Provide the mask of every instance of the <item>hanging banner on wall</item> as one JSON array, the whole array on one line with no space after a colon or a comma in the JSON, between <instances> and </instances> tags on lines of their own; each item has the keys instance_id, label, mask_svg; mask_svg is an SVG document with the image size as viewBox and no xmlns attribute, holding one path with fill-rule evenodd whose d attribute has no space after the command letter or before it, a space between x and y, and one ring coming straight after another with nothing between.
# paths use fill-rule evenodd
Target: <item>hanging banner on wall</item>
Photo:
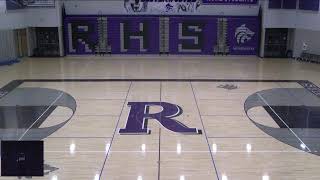
<instances>
[{"instance_id":1,"label":"hanging banner on wall","mask_svg":"<svg viewBox=\"0 0 320 180\"><path fill-rule=\"evenodd\" d=\"M204 4L211 4L215 5L219 4L234 5L243 5L241 4L246 5L257 4L258 2L258 0L202 0Z\"/></svg>"},{"instance_id":2,"label":"hanging banner on wall","mask_svg":"<svg viewBox=\"0 0 320 180\"><path fill-rule=\"evenodd\" d=\"M165 2L162 0L163 1L152 0L152 2L149 0L124 0L124 6L127 13L133 14L146 13L167 14L176 13L188 13L197 11L200 6L201 6L202 2L202 0L194 0L180 1L170 0Z\"/></svg>"},{"instance_id":3,"label":"hanging banner on wall","mask_svg":"<svg viewBox=\"0 0 320 180\"><path fill-rule=\"evenodd\" d=\"M30 0L32 1L24 0L6 0L5 3L6 1L7 10L12 10L28 8L33 7L54 7L55 5L55 0L44 0L46 1L40 0Z\"/></svg>"},{"instance_id":4,"label":"hanging banner on wall","mask_svg":"<svg viewBox=\"0 0 320 180\"><path fill-rule=\"evenodd\" d=\"M22 0L6 0L6 4L7 10L12 10L21 9L25 8L25 5Z\"/></svg>"}]
</instances>

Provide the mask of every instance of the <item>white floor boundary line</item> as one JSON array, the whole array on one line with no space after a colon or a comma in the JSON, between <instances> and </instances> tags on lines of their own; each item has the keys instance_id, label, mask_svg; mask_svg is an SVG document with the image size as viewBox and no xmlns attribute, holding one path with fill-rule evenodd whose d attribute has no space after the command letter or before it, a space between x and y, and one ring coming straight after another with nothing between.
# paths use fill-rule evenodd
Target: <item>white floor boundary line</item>
<instances>
[{"instance_id":1,"label":"white floor boundary line","mask_svg":"<svg viewBox=\"0 0 320 180\"><path fill-rule=\"evenodd\" d=\"M62 91L60 94L49 106L36 120L36 121L33 122L27 130L23 133L19 139L20 142L21 140L26 134L34 125L35 124L39 121L42 116L50 109L53 105L54 104L61 98L64 93Z\"/></svg>"},{"instance_id":2,"label":"white floor boundary line","mask_svg":"<svg viewBox=\"0 0 320 180\"><path fill-rule=\"evenodd\" d=\"M190 87L192 91L194 102L195 102L198 113L199 118L201 123L203 133L205 137L207 145L208 145L208 147L210 155L213 165L216 175L217 179L220 180L220 178L218 170L214 157L214 152L212 150L209 140L206 130L206 127L205 126L202 118L200 109L198 104L198 100L196 96L196 94L192 83L190 80L189 85L190 83Z\"/></svg>"},{"instance_id":3,"label":"white floor boundary line","mask_svg":"<svg viewBox=\"0 0 320 180\"><path fill-rule=\"evenodd\" d=\"M261 93L257 93L260 98L272 111L285 125L293 134L300 142L301 144L305 145L305 146L308 151L308 152L312 152L309 148L298 136L285 122L275 111L267 102L260 94Z\"/></svg>"},{"instance_id":4,"label":"white floor boundary line","mask_svg":"<svg viewBox=\"0 0 320 180\"><path fill-rule=\"evenodd\" d=\"M121 120L121 117L123 113L125 107L128 100L129 94L131 90L133 83L132 81L131 81L127 91L126 96L121 109L120 113L118 117L118 119L116 123L114 131L109 144L110 144L108 150L103 152L105 152L105 157L103 162L102 167L100 171L98 180L100 180L102 176L104 170L104 166L105 167L109 157L110 151L114 142L114 141L116 134L119 130L118 127L119 129L119 124Z\"/></svg>"},{"instance_id":5,"label":"white floor boundary line","mask_svg":"<svg viewBox=\"0 0 320 180\"><path fill-rule=\"evenodd\" d=\"M241 151L216 151L218 152L211 151L215 154L222 153L248 153L246 154L255 153L304 153L306 152L301 150L297 151L267 151L263 150L259 151L251 151L249 152L245 150ZM109 153L158 153L158 151L109 151ZM70 154L82 153L107 153L107 151L75 151ZM187 153L211 153L208 151L181 151L181 153L179 151L179 154ZM70 151L43 151L46 153L70 153ZM161 153L177 153L177 151L161 151ZM318 151L313 151L316 152Z\"/></svg>"}]
</instances>

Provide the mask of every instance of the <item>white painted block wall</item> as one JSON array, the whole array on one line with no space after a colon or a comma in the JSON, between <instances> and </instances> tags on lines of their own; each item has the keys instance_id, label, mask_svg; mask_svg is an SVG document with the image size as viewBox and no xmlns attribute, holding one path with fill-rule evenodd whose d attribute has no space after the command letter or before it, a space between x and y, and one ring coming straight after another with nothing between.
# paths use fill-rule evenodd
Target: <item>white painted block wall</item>
<instances>
[{"instance_id":1,"label":"white painted block wall","mask_svg":"<svg viewBox=\"0 0 320 180\"><path fill-rule=\"evenodd\" d=\"M295 29L293 53L295 57L300 55L302 51L302 43L307 42L311 52L315 53L320 54L320 11L317 12L313 11L300 10L268 9L268 0L260 0L263 8L264 9L263 14L263 28L291 28Z\"/></svg>"},{"instance_id":2,"label":"white painted block wall","mask_svg":"<svg viewBox=\"0 0 320 180\"><path fill-rule=\"evenodd\" d=\"M9 59L7 58L16 58L17 56L17 51L15 43L15 38L13 30L0 30L0 61L7 60Z\"/></svg>"},{"instance_id":3,"label":"white painted block wall","mask_svg":"<svg viewBox=\"0 0 320 180\"><path fill-rule=\"evenodd\" d=\"M84 15L92 14L93 15L99 14L118 15L124 15L128 14L125 9L123 0L104 0L106 1L98 0L86 0L76 1L64 0L63 2L65 6L67 14ZM231 15L238 16L256 16L259 11L259 6L255 5L251 6L247 5L214 5L216 6L210 5L201 5L197 12L189 13L191 15L226 15L233 16ZM188 14L187 12L183 14Z\"/></svg>"},{"instance_id":4,"label":"white painted block wall","mask_svg":"<svg viewBox=\"0 0 320 180\"><path fill-rule=\"evenodd\" d=\"M56 3L56 7L54 8L35 8L25 9L13 10L7 11L3 13L0 13L0 30L11 29L17 29L29 27L56 27L61 26L61 15L59 10L61 5L61 1L57 0Z\"/></svg>"},{"instance_id":5,"label":"white painted block wall","mask_svg":"<svg viewBox=\"0 0 320 180\"><path fill-rule=\"evenodd\" d=\"M6 1L2 0L0 2L0 14L5 13L6 9Z\"/></svg>"},{"instance_id":6,"label":"white painted block wall","mask_svg":"<svg viewBox=\"0 0 320 180\"><path fill-rule=\"evenodd\" d=\"M294 56L296 57L300 55L302 51L303 43L306 43L308 46L308 52L320 55L320 31L307 30L303 29L296 29L295 31L294 50Z\"/></svg>"}]
</instances>

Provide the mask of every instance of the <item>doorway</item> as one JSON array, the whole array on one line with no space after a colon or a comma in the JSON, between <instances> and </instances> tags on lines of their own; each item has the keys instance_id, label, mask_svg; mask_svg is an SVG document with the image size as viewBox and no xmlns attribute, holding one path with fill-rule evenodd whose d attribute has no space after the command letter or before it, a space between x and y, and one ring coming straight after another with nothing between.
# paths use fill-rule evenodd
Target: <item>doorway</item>
<instances>
[{"instance_id":1,"label":"doorway","mask_svg":"<svg viewBox=\"0 0 320 180\"><path fill-rule=\"evenodd\" d=\"M284 58L291 57L292 55L291 45L292 40L292 36L291 29L285 28L268 28L270 29L266 29L265 40L265 47L264 45L265 51L265 57L274 58Z\"/></svg>"}]
</instances>

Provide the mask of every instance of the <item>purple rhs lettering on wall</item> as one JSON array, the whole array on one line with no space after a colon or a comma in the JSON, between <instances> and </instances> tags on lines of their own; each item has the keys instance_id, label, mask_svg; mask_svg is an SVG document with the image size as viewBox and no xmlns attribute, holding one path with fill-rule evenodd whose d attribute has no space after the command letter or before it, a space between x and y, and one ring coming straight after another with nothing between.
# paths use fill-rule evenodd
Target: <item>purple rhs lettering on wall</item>
<instances>
[{"instance_id":1,"label":"purple rhs lettering on wall","mask_svg":"<svg viewBox=\"0 0 320 180\"><path fill-rule=\"evenodd\" d=\"M233 55L256 55L259 47L260 27L260 21L258 17L254 16L250 17L198 16L169 16L165 17L155 16L109 16L70 16L66 17L64 22L65 28L65 45L67 54L95 54L108 51L114 54L157 54L161 53L180 54L203 54L210 55L219 53L223 53Z\"/></svg>"},{"instance_id":2,"label":"purple rhs lettering on wall","mask_svg":"<svg viewBox=\"0 0 320 180\"><path fill-rule=\"evenodd\" d=\"M159 18L155 17L134 17L118 16L108 17L108 33L109 43L112 49L112 53L117 54L154 54L159 53Z\"/></svg>"},{"instance_id":3,"label":"purple rhs lettering on wall","mask_svg":"<svg viewBox=\"0 0 320 180\"><path fill-rule=\"evenodd\" d=\"M170 53L175 54L213 54L213 47L217 40L217 34L215 31L217 28L217 18L213 17L203 16L191 17L188 16L184 17L170 17Z\"/></svg>"},{"instance_id":4,"label":"purple rhs lettering on wall","mask_svg":"<svg viewBox=\"0 0 320 180\"><path fill-rule=\"evenodd\" d=\"M98 22L96 17L67 17L65 20L64 25L66 29L65 34L65 45L67 54L94 54L97 42L99 38L98 35Z\"/></svg>"},{"instance_id":5,"label":"purple rhs lettering on wall","mask_svg":"<svg viewBox=\"0 0 320 180\"><path fill-rule=\"evenodd\" d=\"M201 134L201 131L196 128L190 128L178 121L173 118L180 116L183 112L182 108L177 105L165 102L129 102L127 105L131 107L126 126L124 129L119 129L119 133L123 135L126 134L149 134L152 132L148 128L148 120L151 119L158 121L162 126L169 130L177 133L190 134ZM149 113L150 106L157 106L163 109L161 112L155 113Z\"/></svg>"}]
</instances>

